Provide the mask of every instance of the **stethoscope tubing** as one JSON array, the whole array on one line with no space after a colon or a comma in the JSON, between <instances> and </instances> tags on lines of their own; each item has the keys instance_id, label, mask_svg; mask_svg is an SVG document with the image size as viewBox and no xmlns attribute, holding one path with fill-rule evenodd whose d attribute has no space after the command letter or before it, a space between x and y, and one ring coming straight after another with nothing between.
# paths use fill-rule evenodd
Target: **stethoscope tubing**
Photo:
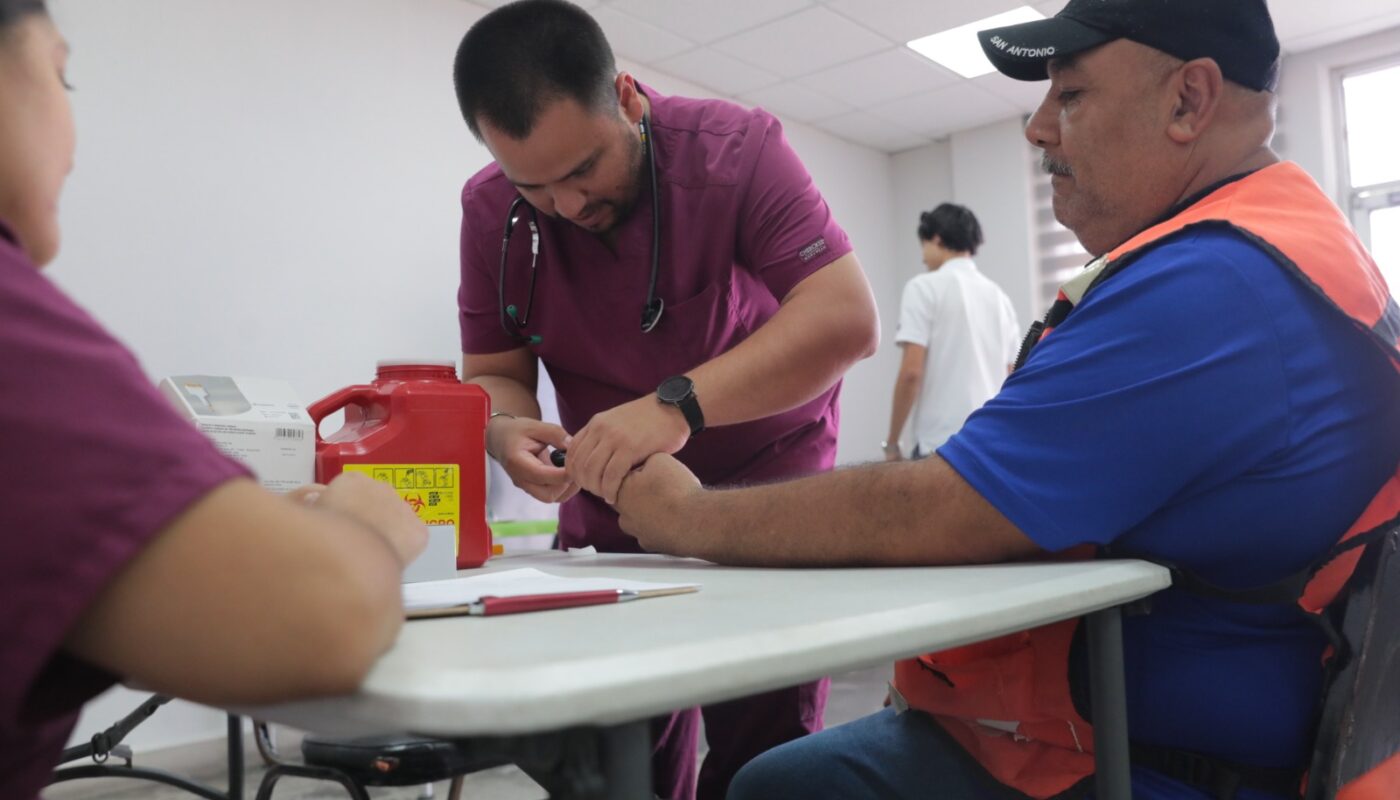
<instances>
[{"instance_id":1,"label":"stethoscope tubing","mask_svg":"<svg viewBox=\"0 0 1400 800\"><path fill-rule=\"evenodd\" d=\"M503 228L501 252L498 273L498 306L502 328L514 338L528 345L542 343L539 335L526 335L522 331L529 321L532 309L538 272L538 258L541 247L541 236L536 209L521 196L516 196L509 206ZM641 328L643 333L650 333L659 322L664 312L665 302L656 293L659 270L659 257L661 222L661 212L653 134L649 117L644 116L640 123L641 133L644 142L650 182L653 218L652 222L651 265L647 296L641 315ZM510 239L519 218L517 212L523 203L527 206L529 217L527 223L531 232L531 259L528 291L523 314L517 312L516 307L506 303L506 280Z\"/></svg>"}]
</instances>

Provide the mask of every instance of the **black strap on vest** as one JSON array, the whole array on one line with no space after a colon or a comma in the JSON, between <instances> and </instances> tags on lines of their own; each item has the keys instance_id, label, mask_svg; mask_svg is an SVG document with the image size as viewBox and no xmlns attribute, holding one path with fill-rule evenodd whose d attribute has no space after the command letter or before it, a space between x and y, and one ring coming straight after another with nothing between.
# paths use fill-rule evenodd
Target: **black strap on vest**
<instances>
[{"instance_id":1,"label":"black strap on vest","mask_svg":"<svg viewBox=\"0 0 1400 800\"><path fill-rule=\"evenodd\" d=\"M1324 674L1314 729L1318 728L1324 698L1338 673L1351 658L1351 647L1339 630L1333 615L1328 613L1312 614L1302 608L1300 601L1304 591L1316 574L1341 555L1383 540L1400 522L1400 517L1334 545L1326 554L1303 570L1268 585L1241 589L1227 589L1212 584L1193 572L1177 565L1109 546L1100 549L1100 557L1142 559L1164 566L1172 573L1173 583L1167 591L1182 591L1193 595L1252 605L1286 605L1294 609L1323 632L1334 651ZM1254 767L1192 752L1131 742L1130 759L1133 764L1153 770L1168 777L1210 791L1217 800L1234 800L1238 789L1247 788L1283 797L1298 798L1302 796L1302 770Z\"/></svg>"},{"instance_id":2,"label":"black strap on vest","mask_svg":"<svg viewBox=\"0 0 1400 800\"><path fill-rule=\"evenodd\" d=\"M1247 788L1284 797L1299 798L1303 770L1264 768L1232 763L1187 751L1130 743L1130 760L1135 765L1144 767L1180 781L1207 790L1217 800L1233 800L1239 788Z\"/></svg>"}]
</instances>

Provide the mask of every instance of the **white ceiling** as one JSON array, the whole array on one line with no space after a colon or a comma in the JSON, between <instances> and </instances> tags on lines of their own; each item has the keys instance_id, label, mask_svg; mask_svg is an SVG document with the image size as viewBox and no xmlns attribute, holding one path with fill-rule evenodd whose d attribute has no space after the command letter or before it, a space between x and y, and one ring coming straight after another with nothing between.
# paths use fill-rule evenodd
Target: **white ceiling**
<instances>
[{"instance_id":1,"label":"white ceiling","mask_svg":"<svg viewBox=\"0 0 1400 800\"><path fill-rule=\"evenodd\" d=\"M1029 112L1039 103L1044 85L1014 81L997 74L967 80L909 51L902 43L1020 6L1026 0L576 0L599 20L619 56L826 131L847 140L888 152L906 150L966 129ZM1298 52L1400 25L1400 0L1336 0L1326 3L1325 20L1318 0L1270 0L1269 4L1285 51ZM1032 4L1048 16L1061 9L1067 0L1035 0ZM470 0L479 6L498 7L509 0Z\"/></svg>"}]
</instances>

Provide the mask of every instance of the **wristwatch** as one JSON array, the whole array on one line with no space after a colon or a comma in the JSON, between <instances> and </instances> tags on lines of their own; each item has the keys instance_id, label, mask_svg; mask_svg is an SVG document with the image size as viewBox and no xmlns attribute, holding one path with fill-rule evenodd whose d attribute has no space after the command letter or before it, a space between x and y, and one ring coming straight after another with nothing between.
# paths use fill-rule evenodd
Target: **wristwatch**
<instances>
[{"instance_id":1,"label":"wristwatch","mask_svg":"<svg viewBox=\"0 0 1400 800\"><path fill-rule=\"evenodd\" d=\"M679 408L690 428L691 436L704 430L704 417L695 394L693 380L683 375L666 378L659 386L656 393L659 402Z\"/></svg>"}]
</instances>

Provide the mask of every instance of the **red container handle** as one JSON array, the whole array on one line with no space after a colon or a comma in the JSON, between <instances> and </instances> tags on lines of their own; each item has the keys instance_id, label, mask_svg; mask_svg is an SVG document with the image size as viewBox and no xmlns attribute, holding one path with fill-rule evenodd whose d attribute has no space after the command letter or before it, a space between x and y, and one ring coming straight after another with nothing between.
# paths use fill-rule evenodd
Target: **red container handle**
<instances>
[{"instance_id":1,"label":"red container handle","mask_svg":"<svg viewBox=\"0 0 1400 800\"><path fill-rule=\"evenodd\" d=\"M366 405L380 394L378 387L367 385L356 385L341 389L309 406L307 410L314 426L315 439L318 444L323 442L320 430L320 424L324 418L349 405Z\"/></svg>"}]
</instances>

